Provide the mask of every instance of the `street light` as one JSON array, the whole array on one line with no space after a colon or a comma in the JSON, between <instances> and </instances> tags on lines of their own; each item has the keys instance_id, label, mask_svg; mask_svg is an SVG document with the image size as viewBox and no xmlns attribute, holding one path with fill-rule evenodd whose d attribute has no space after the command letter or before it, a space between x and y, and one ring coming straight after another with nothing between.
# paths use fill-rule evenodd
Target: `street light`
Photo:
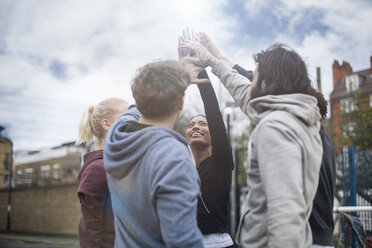
<instances>
[{"instance_id":1,"label":"street light","mask_svg":"<svg viewBox=\"0 0 372 248\"><path fill-rule=\"evenodd\" d=\"M232 127L230 122L231 120L231 115L234 121L235 119L234 109L239 106L234 102L227 102L224 109L224 112L226 116L227 132L232 148L234 152L233 156L235 157L235 167L233 171L233 176L235 183L233 189L232 188L233 191L231 203L231 207L233 210L233 217L230 224L231 224L231 234L235 235L239 224L240 218L240 188L238 180L238 174L239 176L238 169L239 162L238 159L238 153L234 146L234 141L231 136L231 131Z\"/></svg>"}]
</instances>

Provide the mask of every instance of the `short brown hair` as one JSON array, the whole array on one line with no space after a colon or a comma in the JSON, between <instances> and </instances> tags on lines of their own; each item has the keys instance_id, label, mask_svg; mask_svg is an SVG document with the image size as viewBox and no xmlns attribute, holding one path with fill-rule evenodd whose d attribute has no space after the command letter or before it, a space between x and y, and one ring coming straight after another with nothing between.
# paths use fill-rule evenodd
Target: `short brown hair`
<instances>
[{"instance_id":1,"label":"short brown hair","mask_svg":"<svg viewBox=\"0 0 372 248\"><path fill-rule=\"evenodd\" d=\"M188 75L177 61L158 61L146 65L139 69L136 76L132 81L131 89L138 109L143 116L150 118L160 118L168 116L172 114L176 111L178 101L182 98L190 80Z\"/></svg>"}]
</instances>

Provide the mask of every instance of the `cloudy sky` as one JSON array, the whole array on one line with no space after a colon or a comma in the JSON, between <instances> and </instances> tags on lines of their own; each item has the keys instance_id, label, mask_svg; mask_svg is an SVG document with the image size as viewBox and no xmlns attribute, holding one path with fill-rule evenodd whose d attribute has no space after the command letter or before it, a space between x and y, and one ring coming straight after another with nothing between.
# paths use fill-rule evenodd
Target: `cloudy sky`
<instances>
[{"instance_id":1,"label":"cloudy sky","mask_svg":"<svg viewBox=\"0 0 372 248\"><path fill-rule=\"evenodd\" d=\"M355 71L369 68L372 51L372 2L367 0L316 0L308 1L286 0L192 0L183 1L169 0L116 0L0 0L0 125L7 127L3 134L13 140L15 149L38 149L42 147L48 147L75 140L80 116L85 107L109 97L121 97L133 103L130 88L130 82L137 68L156 59L177 59L177 38L185 27L206 32L215 42L223 53L232 60L247 68L254 68L252 55L276 42L288 44L302 55L315 82L316 66L321 66L322 75L323 93L328 97L332 89L332 64L335 59L348 61ZM186 109L188 113L199 112L202 108L196 86L187 89ZM211 79L221 101L229 101L228 97L215 78Z\"/></svg>"}]
</instances>

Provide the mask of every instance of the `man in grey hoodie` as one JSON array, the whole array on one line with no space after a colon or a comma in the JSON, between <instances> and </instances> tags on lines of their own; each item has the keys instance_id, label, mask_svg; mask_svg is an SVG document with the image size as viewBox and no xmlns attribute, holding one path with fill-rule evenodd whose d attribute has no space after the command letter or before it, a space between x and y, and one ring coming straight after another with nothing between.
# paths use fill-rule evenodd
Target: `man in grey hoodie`
<instances>
[{"instance_id":1,"label":"man in grey hoodie","mask_svg":"<svg viewBox=\"0 0 372 248\"><path fill-rule=\"evenodd\" d=\"M313 199L317 188L322 157L322 143L319 135L320 123L320 116L315 93L307 73L306 65L297 53L280 45L275 45L258 54L254 57L257 64L252 83L245 77L241 75L229 65L215 57L197 42L185 41L180 47L191 49L196 56L188 59L188 67L194 71L208 66L212 66L212 72L218 76L243 111L250 119L253 129L248 145L247 178L248 194L245 205L246 208L242 216L236 238L237 244L243 247L311 247L312 243L311 229L308 220L311 213ZM193 83L200 83L196 79Z\"/></svg>"},{"instance_id":2,"label":"man in grey hoodie","mask_svg":"<svg viewBox=\"0 0 372 248\"><path fill-rule=\"evenodd\" d=\"M111 127L106 137L104 151L104 163L107 174L107 180L111 196L115 220L115 230L116 234L115 247L203 247L202 236L197 226L196 215L197 199L199 195L199 179L188 144L184 137L172 130L173 126L183 107L184 93L190 79L178 62L174 61L163 61L149 64L141 68L132 82L132 90L138 110L134 106L115 121Z\"/></svg>"}]
</instances>

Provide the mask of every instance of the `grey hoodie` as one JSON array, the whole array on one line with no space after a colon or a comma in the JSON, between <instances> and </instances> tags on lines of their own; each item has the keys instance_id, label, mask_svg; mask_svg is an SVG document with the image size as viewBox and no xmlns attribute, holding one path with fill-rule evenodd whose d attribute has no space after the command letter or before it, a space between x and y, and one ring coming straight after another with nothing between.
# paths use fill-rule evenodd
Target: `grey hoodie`
<instances>
[{"instance_id":1,"label":"grey hoodie","mask_svg":"<svg viewBox=\"0 0 372 248\"><path fill-rule=\"evenodd\" d=\"M250 88L251 82L246 78L220 61L211 71L216 74L242 109L248 116L254 128L249 141L247 165L247 180L248 192L244 211L236 238L237 243L242 247L311 247L312 243L311 230L308 221L311 212L313 199L316 193L323 150L319 132L320 125L319 121L321 117L314 97L305 94L269 95L250 100Z\"/></svg>"},{"instance_id":2,"label":"grey hoodie","mask_svg":"<svg viewBox=\"0 0 372 248\"><path fill-rule=\"evenodd\" d=\"M114 122L106 137L104 151L104 163L107 174L107 180L111 195L115 219L115 230L116 234L115 247L203 247L201 234L197 226L196 217L197 198L199 194L199 178L186 140L176 132L167 128L156 126L147 127L137 131L127 132L129 122L137 122L140 114L136 108L131 108Z\"/></svg>"}]
</instances>

